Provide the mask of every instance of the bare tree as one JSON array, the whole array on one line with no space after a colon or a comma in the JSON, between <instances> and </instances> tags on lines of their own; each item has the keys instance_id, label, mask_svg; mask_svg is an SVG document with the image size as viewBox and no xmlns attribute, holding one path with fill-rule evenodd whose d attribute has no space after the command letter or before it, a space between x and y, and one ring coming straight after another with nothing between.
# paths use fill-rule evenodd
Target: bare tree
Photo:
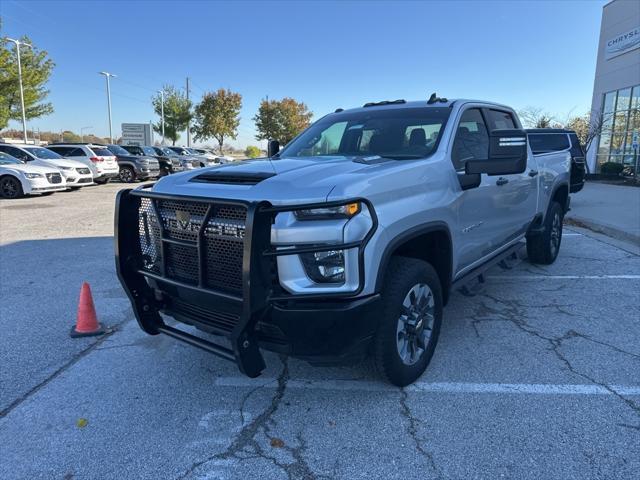
<instances>
[{"instance_id":1,"label":"bare tree","mask_svg":"<svg viewBox=\"0 0 640 480\"><path fill-rule=\"evenodd\" d=\"M555 120L553 116L539 107L528 106L518 112L518 114L523 123L526 128L551 128L552 124Z\"/></svg>"}]
</instances>

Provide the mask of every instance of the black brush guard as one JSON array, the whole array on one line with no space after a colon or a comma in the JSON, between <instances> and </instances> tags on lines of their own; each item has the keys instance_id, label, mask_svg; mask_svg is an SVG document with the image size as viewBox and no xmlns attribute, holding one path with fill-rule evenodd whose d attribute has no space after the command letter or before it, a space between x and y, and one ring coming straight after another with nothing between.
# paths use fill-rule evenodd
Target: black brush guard
<instances>
[{"instance_id":1,"label":"black brush guard","mask_svg":"<svg viewBox=\"0 0 640 480\"><path fill-rule=\"evenodd\" d=\"M266 366L259 348L256 325L268 312L273 302L285 302L291 300L313 300L329 298L350 298L359 295L364 287L364 249L377 228L378 224L374 208L367 199L357 198L336 202L282 206L273 206L266 202L248 202L233 200L161 194L145 189L123 189L117 195L115 217L115 252L117 273L120 281L131 302L137 320L142 330L151 335L162 333L236 363L242 373L250 377L257 377ZM285 249L272 247L270 242L271 226L277 213L310 208L337 206L353 202L361 202L367 206L373 223L372 228L362 240L351 243L292 246ZM356 290L349 292L336 292L317 294L290 294L281 290L274 282L272 273L276 256L358 248L359 283ZM205 252L205 228L215 205L241 206L246 208L246 215L242 262L242 294L237 295L204 286ZM239 306L239 319L228 336L232 348L224 347L165 324L159 312L163 309L163 301L157 297L151 284L161 287L178 287L205 296L211 302L230 302ZM199 272L198 285L192 285L166 276L167 256L163 253L168 243L181 243L167 236L163 221L157 209L157 201L164 200L190 202L209 205L198 232L196 244L189 245L197 249ZM143 197L151 200L160 229L160 254L162 263L159 274L146 271L143 267L139 228L139 211Z\"/></svg>"}]
</instances>

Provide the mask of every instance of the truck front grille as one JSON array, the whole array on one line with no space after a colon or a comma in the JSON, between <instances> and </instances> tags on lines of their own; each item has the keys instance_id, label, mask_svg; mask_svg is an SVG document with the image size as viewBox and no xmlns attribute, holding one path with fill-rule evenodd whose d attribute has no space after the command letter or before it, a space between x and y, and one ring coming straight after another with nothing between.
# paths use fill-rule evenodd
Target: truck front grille
<instances>
[{"instance_id":1,"label":"truck front grille","mask_svg":"<svg viewBox=\"0 0 640 480\"><path fill-rule=\"evenodd\" d=\"M62 178L60 173L47 173L46 176L50 184L58 184L62 182Z\"/></svg>"},{"instance_id":2,"label":"truck front grille","mask_svg":"<svg viewBox=\"0 0 640 480\"><path fill-rule=\"evenodd\" d=\"M169 278L189 284L198 285L202 276L202 287L236 293L242 292L242 271L246 210L244 206L224 204L213 204L203 232L202 253L203 257L201 274L198 253L198 239L210 204L204 203L170 200L156 200L142 198L139 213L139 231L140 245L143 256L143 268L152 273L159 275L163 272L162 243L164 243L164 275ZM164 233L165 242L161 241L161 229ZM162 219L158 221L157 215Z\"/></svg>"}]
</instances>

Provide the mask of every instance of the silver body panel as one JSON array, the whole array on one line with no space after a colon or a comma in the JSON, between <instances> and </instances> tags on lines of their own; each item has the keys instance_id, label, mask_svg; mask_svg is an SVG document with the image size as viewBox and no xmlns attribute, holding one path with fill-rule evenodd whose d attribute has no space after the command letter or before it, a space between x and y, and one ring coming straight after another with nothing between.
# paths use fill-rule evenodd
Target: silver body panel
<instances>
[{"instance_id":1,"label":"silver body panel","mask_svg":"<svg viewBox=\"0 0 640 480\"><path fill-rule=\"evenodd\" d=\"M455 100L452 109L436 152L423 160L391 160L374 164L363 164L344 157L256 159L172 175L157 182L152 190L162 193L253 201L267 201L274 205L292 205L345 200L361 197L370 200L380 223L365 250L365 284L360 296L375 293L377 276L385 250L395 238L412 229L429 224L445 225L450 233L452 244L452 280L522 238L537 214L545 214L551 197L558 186L569 184L570 154L565 152L533 156L529 148L527 167L522 174L501 176L510 181L503 185L496 185L497 176L482 175L480 187L462 191L451 158L454 135L461 115L466 109L476 107L499 107L516 115L511 108L487 102ZM372 224L370 215L365 210L350 220L297 221L291 213L280 213L272 227L271 238L273 246L299 244L348 242L362 239ZM345 252L346 262L346 283L339 286L314 284L305 274L298 256L292 255L278 257L278 270L281 283L286 290L297 293L346 292L355 290L358 278L356 249ZM222 169L240 173L270 173L275 175L254 185L211 184L190 182L191 178L204 172ZM381 108L404 108L410 104L387 106ZM537 171L539 175L531 176L529 171Z\"/></svg>"}]
</instances>

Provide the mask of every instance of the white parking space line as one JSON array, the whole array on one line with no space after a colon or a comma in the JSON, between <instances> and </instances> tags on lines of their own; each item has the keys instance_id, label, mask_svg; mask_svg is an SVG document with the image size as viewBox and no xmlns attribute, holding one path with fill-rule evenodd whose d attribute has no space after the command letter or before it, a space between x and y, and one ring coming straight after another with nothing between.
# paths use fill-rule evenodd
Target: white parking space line
<instances>
[{"instance_id":1,"label":"white parking space line","mask_svg":"<svg viewBox=\"0 0 640 480\"><path fill-rule=\"evenodd\" d=\"M585 236L579 233L569 233L563 232L562 236L564 237L567 236Z\"/></svg>"},{"instance_id":2,"label":"white parking space line","mask_svg":"<svg viewBox=\"0 0 640 480\"><path fill-rule=\"evenodd\" d=\"M497 275L495 276L488 276L487 279L498 280L538 280L542 279L549 280L562 280L569 279L582 280L580 279L593 280L618 279L631 280L635 280L640 279L640 275Z\"/></svg>"},{"instance_id":3,"label":"white parking space line","mask_svg":"<svg viewBox=\"0 0 640 480\"><path fill-rule=\"evenodd\" d=\"M480 394L523 394L546 395L612 395L616 394L632 396L640 395L640 386L612 385L607 388L600 385L590 384L523 384L501 383L427 382L417 382L405 388L408 392L423 393ZM397 388L380 382L353 380L318 380L290 379L287 383L286 389L301 390L363 391L393 391ZM228 387L240 387L255 388L260 386L268 388L276 388L278 383L276 378L264 378L252 379L244 377L219 377L214 380L215 386Z\"/></svg>"}]
</instances>

